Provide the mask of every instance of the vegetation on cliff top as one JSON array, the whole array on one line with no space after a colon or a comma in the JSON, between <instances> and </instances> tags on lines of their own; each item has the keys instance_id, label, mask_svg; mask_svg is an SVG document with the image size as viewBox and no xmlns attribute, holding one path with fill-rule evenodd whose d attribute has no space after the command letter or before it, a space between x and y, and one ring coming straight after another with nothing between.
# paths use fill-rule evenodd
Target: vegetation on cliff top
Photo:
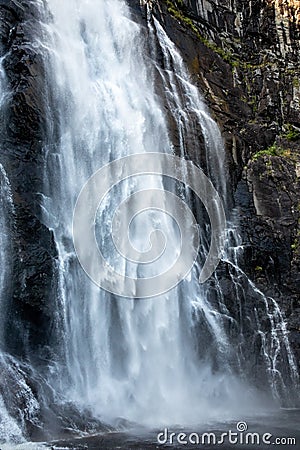
<instances>
[{"instance_id":1,"label":"vegetation on cliff top","mask_svg":"<svg viewBox=\"0 0 300 450\"><path fill-rule=\"evenodd\" d=\"M266 156L270 156L285 157L293 159L297 156L293 154L293 152L288 143L290 142L292 143L296 141L300 140L300 130L291 124L284 124L284 132L278 137L278 141L276 141L270 146L266 149L261 150L252 155L251 161L255 161L261 157Z\"/></svg>"},{"instance_id":2,"label":"vegetation on cliff top","mask_svg":"<svg viewBox=\"0 0 300 450\"><path fill-rule=\"evenodd\" d=\"M261 157L266 156L280 156L289 157L290 155L290 149L285 149L275 143L274 144L267 148L268 149L261 150L255 153L252 157L252 161L255 161Z\"/></svg>"}]
</instances>

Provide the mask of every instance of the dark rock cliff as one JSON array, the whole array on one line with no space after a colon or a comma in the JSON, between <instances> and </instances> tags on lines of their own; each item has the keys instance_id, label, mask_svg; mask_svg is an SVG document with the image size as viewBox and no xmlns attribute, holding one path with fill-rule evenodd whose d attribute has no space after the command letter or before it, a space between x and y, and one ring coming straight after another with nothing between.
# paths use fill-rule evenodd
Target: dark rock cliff
<instances>
[{"instance_id":1,"label":"dark rock cliff","mask_svg":"<svg viewBox=\"0 0 300 450\"><path fill-rule=\"evenodd\" d=\"M43 148L45 138L48 134L47 125L47 108L46 95L48 95L42 53L35 39L41 33L39 13L34 2L0 0L0 27L1 31L0 52L3 59L5 101L2 106L1 129L1 148L0 161L3 165L10 181L15 210L14 227L12 234L14 246L12 291L7 310L5 336L5 350L16 356L41 363L49 356L50 348L54 344L55 330L54 303L56 302L55 261L56 251L52 233L42 224L40 205L43 180L44 153Z\"/></svg>"},{"instance_id":2,"label":"dark rock cliff","mask_svg":"<svg viewBox=\"0 0 300 450\"><path fill-rule=\"evenodd\" d=\"M288 321L291 342L299 362L300 356L300 197L300 84L299 78L300 44L300 1L246 0L225 1L211 0L158 0L140 2L142 8L149 7L164 25L167 31L180 50L189 68L193 80L197 83L221 128L227 151L227 160L233 203L240 225L245 255L243 268L265 294L274 297L282 308Z\"/></svg>"}]
</instances>

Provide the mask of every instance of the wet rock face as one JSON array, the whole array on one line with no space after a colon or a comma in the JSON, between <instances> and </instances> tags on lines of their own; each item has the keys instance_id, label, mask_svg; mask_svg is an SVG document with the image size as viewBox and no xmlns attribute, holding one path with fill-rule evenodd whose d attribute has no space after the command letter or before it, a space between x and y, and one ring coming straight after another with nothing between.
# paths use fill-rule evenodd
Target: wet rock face
<instances>
[{"instance_id":1,"label":"wet rock face","mask_svg":"<svg viewBox=\"0 0 300 450\"><path fill-rule=\"evenodd\" d=\"M193 80L197 83L221 128L227 151L227 162L234 208L238 215L245 252L243 268L265 293L276 298L287 318L291 341L299 362L300 356L300 279L299 275L300 259L300 192L299 188L300 164L300 74L299 66L300 52L300 2L291 0L185 0L181 1L159 0L154 8L156 16L164 23L168 33L179 48L190 70ZM193 155L193 149L191 156L197 161L197 155Z\"/></svg>"},{"instance_id":2,"label":"wet rock face","mask_svg":"<svg viewBox=\"0 0 300 450\"><path fill-rule=\"evenodd\" d=\"M47 114L45 98L46 87L44 65L41 50L35 43L35 37L41 33L39 22L39 13L34 2L0 0L0 47L4 77L4 89L7 93L1 109L1 151L0 160L10 181L15 212L14 226L11 231L14 244L12 291L7 303L5 350L26 359L42 360L47 356L49 347L55 334L54 314L56 301L55 262L56 251L52 234L42 223L40 206L43 180L43 170L44 162L43 141L47 133Z\"/></svg>"},{"instance_id":3,"label":"wet rock face","mask_svg":"<svg viewBox=\"0 0 300 450\"><path fill-rule=\"evenodd\" d=\"M300 6L298 0L236 0L232 1L226 0L183 0L183 4L187 6L187 11L192 13L196 20L201 20L202 28L206 30L215 41L230 38L236 39L236 45L238 45L238 39L242 38L241 46L248 46L254 49L270 51L271 48L278 56L293 55L296 62L297 53L299 49L299 42L297 42L299 35ZM173 2L179 4L181 2Z\"/></svg>"},{"instance_id":4,"label":"wet rock face","mask_svg":"<svg viewBox=\"0 0 300 450\"><path fill-rule=\"evenodd\" d=\"M54 392L46 379L45 379L29 365L25 363L21 363L10 355L4 354L0 354L0 401L4 400L7 412L15 421L15 425L7 430L11 441L16 444L23 442L24 437L30 440L38 441L49 440L56 436L62 438L70 438L78 435L79 430L83 433L91 434L112 431L112 428L101 423L98 419L93 417L92 413L87 409L79 409L60 394ZM16 427L18 423L20 425L25 436L22 436L20 429Z\"/></svg>"}]
</instances>

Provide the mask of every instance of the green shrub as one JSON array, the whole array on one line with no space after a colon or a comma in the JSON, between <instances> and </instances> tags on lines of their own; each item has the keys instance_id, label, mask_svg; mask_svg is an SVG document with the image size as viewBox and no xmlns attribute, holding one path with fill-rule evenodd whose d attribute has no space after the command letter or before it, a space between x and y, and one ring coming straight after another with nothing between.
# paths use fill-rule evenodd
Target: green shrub
<instances>
[{"instance_id":1,"label":"green shrub","mask_svg":"<svg viewBox=\"0 0 300 450\"><path fill-rule=\"evenodd\" d=\"M295 141L299 139L300 139L300 131L293 126L294 125L288 124L287 123L286 129L287 129L286 133L281 136L289 141Z\"/></svg>"},{"instance_id":2,"label":"green shrub","mask_svg":"<svg viewBox=\"0 0 300 450\"><path fill-rule=\"evenodd\" d=\"M273 144L273 145L264 150L259 151L252 156L252 160L254 161L264 156L279 156L288 157L292 154L291 153L290 149L284 149L276 144Z\"/></svg>"}]
</instances>

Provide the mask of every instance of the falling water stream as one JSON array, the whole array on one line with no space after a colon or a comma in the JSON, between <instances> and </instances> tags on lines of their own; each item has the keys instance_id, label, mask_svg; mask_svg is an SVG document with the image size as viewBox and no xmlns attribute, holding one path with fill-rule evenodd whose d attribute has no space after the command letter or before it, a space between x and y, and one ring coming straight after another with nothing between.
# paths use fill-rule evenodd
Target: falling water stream
<instances>
[{"instance_id":1,"label":"falling water stream","mask_svg":"<svg viewBox=\"0 0 300 450\"><path fill-rule=\"evenodd\" d=\"M181 157L185 155L193 132L191 123L196 124L203 134L205 146L198 149L206 154L207 172L226 202L226 191L224 167L224 149L219 129L209 115L196 87L192 85L178 51L156 20L149 22L149 43L140 26L131 20L129 10L122 0L69 1L63 4L57 0L49 0L48 5L54 20L47 25L52 68L51 82L54 86L56 115L59 121L59 142L48 150L46 179L45 220L54 231L61 265L61 294L63 298L65 318L65 353L69 396L76 402L88 405L105 420L121 417L146 424L169 423L189 423L200 420L202 416L220 416L238 410L243 397L249 410L254 393L234 373L235 356L224 327L224 321L230 320L228 310L219 311L210 303L207 289L199 285L196 266L183 284L158 298L146 300L116 298L93 285L78 263L72 244L72 215L80 190L92 174L107 163L133 153L156 152L173 153L174 149L162 99L157 95L155 82L158 72L169 112L177 124ZM110 240L112 214L127 195L141 188L162 189L164 185L162 177L146 175L138 180L127 179L115 187L98 211L98 240L109 262L123 272L140 274L142 269L120 259L113 250ZM148 213L137 219L131 233L136 247L143 252L146 239L158 223L169 239L171 252L176 253L176 235L174 224L163 216ZM164 66L160 68L155 58L155 47L163 54ZM211 341L211 349L201 348L201 338ZM204 219L200 217L199 222L203 229L202 243L206 241ZM185 239L190 237L187 229Z\"/></svg>"},{"instance_id":2,"label":"falling water stream","mask_svg":"<svg viewBox=\"0 0 300 450\"><path fill-rule=\"evenodd\" d=\"M122 298L105 291L92 283L80 265L74 249L72 233L73 212L80 191L91 176L106 164L132 154L158 152L188 156L190 147L199 148L198 164L203 161L203 168L222 198L228 216L224 144L217 125L211 117L196 86L192 83L179 53L158 21L150 16L146 29L132 20L128 6L123 0L47 0L41 7L44 34L41 38L52 93L49 123L55 123L55 130L45 146L46 161L44 170L43 221L53 231L59 259L59 291L63 316L60 361L51 377L52 387L83 409L89 408L100 420L115 425L120 418L151 427L171 424L190 425L209 420L222 421L253 414L266 406L266 400L246 375L245 348L241 351L232 343L230 329L238 330L243 343L242 318L234 317L226 304L219 275L215 273L212 277L215 295L212 299L210 284L199 284L199 273L209 250L210 230L206 212L197 202L194 208L199 226L201 250L196 264L187 278L167 293L148 299ZM95 230L97 241L109 264L124 275L151 276L167 268L181 243L174 220L161 211L145 211L132 222L129 235L138 252L148 250L150 233L157 228L163 230L168 240L165 255L150 268L124 260L115 250L111 238L111 226L114 213L125 199L134 192L144 189L178 192L189 205L193 204L193 196L188 186L177 186L162 176L150 174L124 180L113 187L97 211ZM229 218L223 264L228 265L237 304L243 305L250 290L258 300L252 311L252 335L259 335L263 351L263 362L269 389L276 401L282 396L287 398L290 384L296 385L299 381L284 322L277 304L263 295L239 268L239 254L242 250L235 222ZM260 320L260 311L270 319L271 335L264 330ZM288 362L287 374L282 372L279 362L282 358ZM182 240L189 239L192 230L186 229ZM142 209L146 206L141 202L134 207ZM177 143L172 134L175 123Z\"/></svg>"},{"instance_id":3,"label":"falling water stream","mask_svg":"<svg viewBox=\"0 0 300 450\"><path fill-rule=\"evenodd\" d=\"M182 285L158 298L146 300L118 299L94 286L78 264L72 245L72 214L78 194L89 177L104 164L132 153L155 152L172 152L173 147L161 102L155 92L154 73L157 68L155 62L144 56L146 45L145 38L138 25L132 21L124 2L117 1L69 2L63 7L60 2L48 1L54 22L48 26L52 37L53 82L57 88L57 103L60 125L60 141L55 150L49 151L47 176L48 190L44 206L49 215L45 217L47 225L54 229L61 262L61 291L64 299L65 317L65 346L69 384L69 395L75 401L89 406L106 420L119 417L148 424L198 421L201 415L223 413L226 401L232 409L239 400L233 392L243 393L243 388L235 378L225 357L230 347L220 321L210 305L198 281L196 269ZM161 74L165 89L169 91L171 113L182 112L182 120L188 128L188 110L192 108L207 139L207 153L215 162L217 151L221 162L224 155L219 130L208 114L196 88L191 85L182 67L182 60L162 29L158 28L160 44L167 58L172 59L176 69L173 81L169 67ZM114 189L99 213L99 233L103 251L121 271L141 270L121 261L113 254L109 239L112 214L123 199L136 188L163 188L163 178L147 175L137 180L127 180ZM171 241L167 263L176 251L176 231L173 224L163 215L144 214L136 222L132 234L136 247L142 251L156 221ZM196 346L197 337L193 330L193 322L200 310L214 340L221 367L214 374L212 361L198 362ZM180 100L177 88L184 89ZM215 166L215 171L221 170L221 164ZM159 261L159 269L165 261ZM222 179L221 173L215 178Z\"/></svg>"}]
</instances>

